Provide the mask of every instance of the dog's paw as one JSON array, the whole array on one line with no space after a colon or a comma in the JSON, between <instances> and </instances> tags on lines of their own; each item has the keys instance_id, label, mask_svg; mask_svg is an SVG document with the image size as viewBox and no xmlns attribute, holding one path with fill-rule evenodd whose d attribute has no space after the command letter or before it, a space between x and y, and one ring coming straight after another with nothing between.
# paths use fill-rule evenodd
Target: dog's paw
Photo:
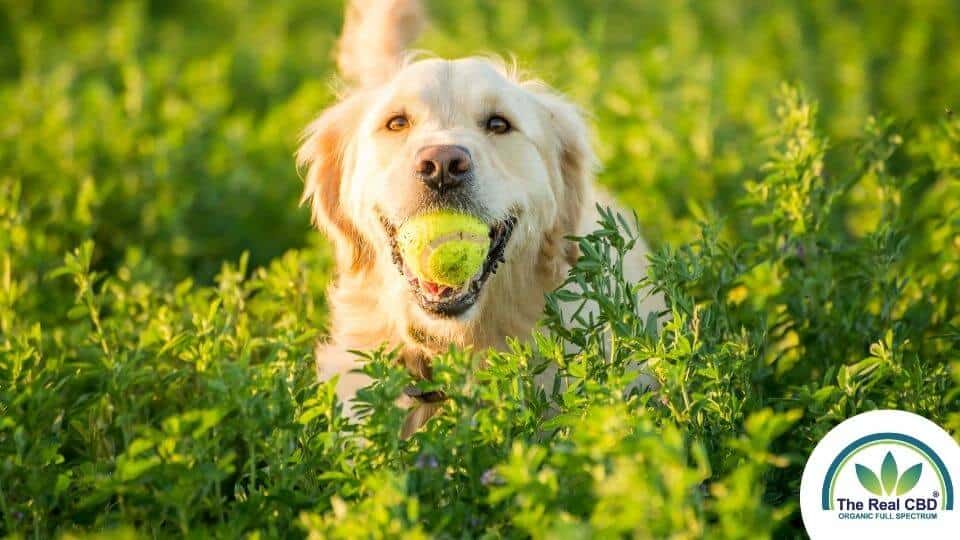
<instances>
[{"instance_id":1,"label":"dog's paw","mask_svg":"<svg viewBox=\"0 0 960 540\"><path fill-rule=\"evenodd\" d=\"M342 405L342 415L351 423L358 424L358 419L354 404L354 400L359 390L369 385L373 382L372 378L360 372L362 365L353 355L348 352L328 346L319 346L316 352L316 365L318 380L323 383L337 378L335 392Z\"/></svg>"}]
</instances>

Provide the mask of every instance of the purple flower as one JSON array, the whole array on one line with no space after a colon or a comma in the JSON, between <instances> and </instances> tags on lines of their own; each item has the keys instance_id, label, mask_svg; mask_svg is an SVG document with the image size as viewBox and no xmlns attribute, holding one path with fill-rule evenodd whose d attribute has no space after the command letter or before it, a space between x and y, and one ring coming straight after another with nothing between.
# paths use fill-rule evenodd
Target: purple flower
<instances>
[{"instance_id":1,"label":"purple flower","mask_svg":"<svg viewBox=\"0 0 960 540\"><path fill-rule=\"evenodd\" d=\"M437 458L430 454L419 454L414 464L415 468L421 469L426 468L437 468L439 464Z\"/></svg>"},{"instance_id":2,"label":"purple flower","mask_svg":"<svg viewBox=\"0 0 960 540\"><path fill-rule=\"evenodd\" d=\"M481 477L481 485L488 486L494 484L502 484L502 479L498 475L495 470L491 468L485 471Z\"/></svg>"}]
</instances>

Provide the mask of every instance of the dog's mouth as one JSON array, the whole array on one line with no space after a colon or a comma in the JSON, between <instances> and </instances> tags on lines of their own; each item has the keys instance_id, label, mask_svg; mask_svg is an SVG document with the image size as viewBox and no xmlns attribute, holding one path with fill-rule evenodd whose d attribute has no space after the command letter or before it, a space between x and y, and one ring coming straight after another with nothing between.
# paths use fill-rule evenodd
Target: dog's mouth
<instances>
[{"instance_id":1,"label":"dog's mouth","mask_svg":"<svg viewBox=\"0 0 960 540\"><path fill-rule=\"evenodd\" d=\"M445 317L455 317L462 314L475 304L485 284L491 275L495 274L499 264L505 262L505 250L518 221L516 217L510 216L489 226L490 245L482 266L473 277L460 287L452 287L418 278L404 260L396 240L397 227L381 215L380 220L390 241L393 261L402 275L407 281L421 308L434 315Z\"/></svg>"}]
</instances>

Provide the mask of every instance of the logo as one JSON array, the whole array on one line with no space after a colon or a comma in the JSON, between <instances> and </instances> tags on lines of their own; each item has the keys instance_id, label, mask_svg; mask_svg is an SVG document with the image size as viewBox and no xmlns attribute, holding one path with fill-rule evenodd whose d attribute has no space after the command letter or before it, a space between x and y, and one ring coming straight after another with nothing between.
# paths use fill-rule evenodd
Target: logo
<instances>
[{"instance_id":1,"label":"logo","mask_svg":"<svg viewBox=\"0 0 960 540\"><path fill-rule=\"evenodd\" d=\"M910 492L916 485L922 474L922 463L917 463L898 476L898 467L892 453L888 451L881 466L883 481L882 485L878 475L867 467L856 463L856 472L861 485L876 496L904 495Z\"/></svg>"},{"instance_id":2,"label":"logo","mask_svg":"<svg viewBox=\"0 0 960 540\"><path fill-rule=\"evenodd\" d=\"M956 475L960 474L960 446L941 428L923 417L902 411L883 410L864 413L842 422L827 434L815 448L805 467L801 482L801 512L807 532L813 540L848 539L868 535L872 538L901 538L904 533L921 533L925 539L956 538L960 525L960 512L955 511Z\"/></svg>"}]
</instances>

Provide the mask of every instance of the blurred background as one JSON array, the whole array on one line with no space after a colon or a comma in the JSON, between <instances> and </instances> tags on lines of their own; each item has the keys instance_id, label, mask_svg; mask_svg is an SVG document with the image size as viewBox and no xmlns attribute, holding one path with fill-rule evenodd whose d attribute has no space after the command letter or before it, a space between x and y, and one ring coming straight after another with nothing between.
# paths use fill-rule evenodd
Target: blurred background
<instances>
[{"instance_id":1,"label":"blurred background","mask_svg":"<svg viewBox=\"0 0 960 540\"><path fill-rule=\"evenodd\" d=\"M298 202L301 186L292 158L300 130L332 100L332 52L342 16L342 1L52 1L4 0L0 7L0 196L18 212L6 216L7 245L42 273L86 237L96 240L96 266L109 269L132 257L172 281L191 276L208 283L222 263L249 251L253 265L263 264L289 249L322 243ZM570 96L591 113L603 169L601 180L637 209L652 244L681 241L695 233L694 215L704 206L727 218L727 236L737 238L736 203L744 181L756 177L765 154L758 144L773 121L771 99L782 82L795 84L820 103L820 128L830 138L833 160L853 159L843 151L873 113L892 114L907 125L932 121L949 114L960 94L960 3L952 0L860 1L539 1L428 1L432 26L417 45L449 57L485 52L516 55L522 66ZM870 192L866 189L855 202L870 219Z\"/></svg>"}]
</instances>

